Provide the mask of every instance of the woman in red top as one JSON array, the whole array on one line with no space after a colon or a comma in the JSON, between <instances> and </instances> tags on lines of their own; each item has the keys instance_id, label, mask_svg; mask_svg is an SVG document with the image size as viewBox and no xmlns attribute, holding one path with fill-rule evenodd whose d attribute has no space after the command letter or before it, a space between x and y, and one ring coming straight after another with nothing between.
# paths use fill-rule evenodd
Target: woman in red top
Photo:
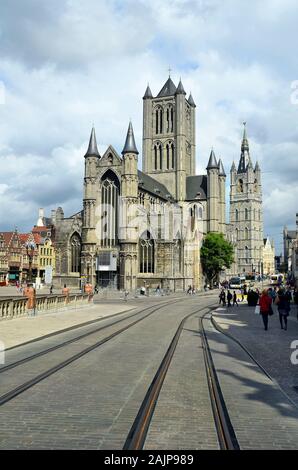
<instances>
[{"instance_id":1,"label":"woman in red top","mask_svg":"<svg viewBox=\"0 0 298 470\"><path fill-rule=\"evenodd\" d=\"M264 326L264 328L267 332L268 328L268 321L269 313L271 309L272 299L268 294L268 289L264 289L261 296L259 301L260 309L260 314L262 315Z\"/></svg>"}]
</instances>

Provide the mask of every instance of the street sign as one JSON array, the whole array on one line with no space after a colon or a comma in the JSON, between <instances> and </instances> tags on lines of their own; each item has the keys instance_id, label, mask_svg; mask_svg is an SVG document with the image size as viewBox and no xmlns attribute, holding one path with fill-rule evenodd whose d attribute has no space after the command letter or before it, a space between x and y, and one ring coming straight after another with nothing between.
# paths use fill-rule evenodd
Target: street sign
<instances>
[{"instance_id":1,"label":"street sign","mask_svg":"<svg viewBox=\"0 0 298 470\"><path fill-rule=\"evenodd\" d=\"M53 269L52 266L47 266L45 269L45 283L48 284L52 284L53 273Z\"/></svg>"}]
</instances>

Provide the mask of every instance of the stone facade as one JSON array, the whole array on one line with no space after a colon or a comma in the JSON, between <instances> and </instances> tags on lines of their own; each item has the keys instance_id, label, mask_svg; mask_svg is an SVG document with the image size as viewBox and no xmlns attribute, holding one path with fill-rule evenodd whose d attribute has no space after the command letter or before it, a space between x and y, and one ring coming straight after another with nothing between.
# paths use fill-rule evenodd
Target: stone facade
<instances>
[{"instance_id":1,"label":"stone facade","mask_svg":"<svg viewBox=\"0 0 298 470\"><path fill-rule=\"evenodd\" d=\"M235 164L232 165L230 173L230 223L235 234L235 255L237 270L234 274L245 275L249 274L260 273L263 260L263 219L262 198L261 171L258 163L253 167L249 149L249 145L246 133L246 129L244 126L243 140L242 140L240 160L237 171Z\"/></svg>"},{"instance_id":2,"label":"stone facade","mask_svg":"<svg viewBox=\"0 0 298 470\"><path fill-rule=\"evenodd\" d=\"M142 171L138 170L139 154L136 146L131 122L121 157L111 145L101 157L98 152L94 127L91 134L88 151L85 156L85 170L83 198L83 210L69 218L65 218L61 207L52 213L56 251L56 283L79 286L83 282L133 291L140 287L184 289L191 285L201 289L203 282L200 261L200 248L203 237L209 231L225 233L225 183L226 177L221 160L218 163L212 150L205 175L195 175L195 104L191 94L187 100L181 80L177 88L169 77L157 96L153 97L149 85L143 98L143 140Z\"/></svg>"},{"instance_id":3,"label":"stone facade","mask_svg":"<svg viewBox=\"0 0 298 470\"><path fill-rule=\"evenodd\" d=\"M266 275L270 275L275 274L275 253L274 242L267 237L264 241L263 254L263 273Z\"/></svg>"}]
</instances>

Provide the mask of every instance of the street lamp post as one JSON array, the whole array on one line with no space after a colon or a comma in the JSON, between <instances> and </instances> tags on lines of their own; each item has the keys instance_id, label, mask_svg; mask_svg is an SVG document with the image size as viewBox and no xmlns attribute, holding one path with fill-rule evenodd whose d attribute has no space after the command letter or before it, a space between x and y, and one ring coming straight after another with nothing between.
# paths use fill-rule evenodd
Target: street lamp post
<instances>
[{"instance_id":1,"label":"street lamp post","mask_svg":"<svg viewBox=\"0 0 298 470\"><path fill-rule=\"evenodd\" d=\"M34 254L34 252L36 247L34 243L32 242L27 242L26 246L26 250L29 262L28 283L32 283L32 265Z\"/></svg>"}]
</instances>

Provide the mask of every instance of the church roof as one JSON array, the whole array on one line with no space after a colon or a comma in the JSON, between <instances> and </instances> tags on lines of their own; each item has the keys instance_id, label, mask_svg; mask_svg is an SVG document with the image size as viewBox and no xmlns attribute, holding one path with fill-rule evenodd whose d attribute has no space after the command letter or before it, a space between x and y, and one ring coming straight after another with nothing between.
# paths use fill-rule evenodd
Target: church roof
<instances>
[{"instance_id":1,"label":"church roof","mask_svg":"<svg viewBox=\"0 0 298 470\"><path fill-rule=\"evenodd\" d=\"M193 98L191 92L188 99L188 103L191 105L189 106L196 107L196 105Z\"/></svg>"},{"instance_id":2,"label":"church roof","mask_svg":"<svg viewBox=\"0 0 298 470\"><path fill-rule=\"evenodd\" d=\"M175 94L182 94L186 95L186 93L183 86L181 79L180 80Z\"/></svg>"},{"instance_id":3,"label":"church roof","mask_svg":"<svg viewBox=\"0 0 298 470\"><path fill-rule=\"evenodd\" d=\"M289 230L288 229L286 238L289 239L295 239L296 237L296 230Z\"/></svg>"},{"instance_id":4,"label":"church roof","mask_svg":"<svg viewBox=\"0 0 298 470\"><path fill-rule=\"evenodd\" d=\"M122 151L122 154L129 153L133 153L137 154L139 153L136 147L133 130L132 124L130 121L129 125L126 140L124 147Z\"/></svg>"},{"instance_id":5,"label":"church roof","mask_svg":"<svg viewBox=\"0 0 298 470\"><path fill-rule=\"evenodd\" d=\"M85 155L85 157L92 156L96 156L100 157L100 155L98 151L96 138L95 131L94 127L93 126L91 133L88 149Z\"/></svg>"},{"instance_id":6,"label":"church roof","mask_svg":"<svg viewBox=\"0 0 298 470\"><path fill-rule=\"evenodd\" d=\"M197 175L195 176L188 176L186 179L186 200L190 201L191 200L206 200L207 198L207 175Z\"/></svg>"},{"instance_id":7,"label":"church roof","mask_svg":"<svg viewBox=\"0 0 298 470\"><path fill-rule=\"evenodd\" d=\"M226 174L223 166L222 160L220 158L218 163L219 171L219 176L224 176L225 178Z\"/></svg>"},{"instance_id":8,"label":"church roof","mask_svg":"<svg viewBox=\"0 0 298 470\"><path fill-rule=\"evenodd\" d=\"M207 167L207 169L218 168L218 164L216 160L215 154L213 150L214 149L212 149L209 160Z\"/></svg>"},{"instance_id":9,"label":"church roof","mask_svg":"<svg viewBox=\"0 0 298 470\"><path fill-rule=\"evenodd\" d=\"M143 99L153 98L153 96L151 90L149 86L149 83L147 87L147 88L143 97Z\"/></svg>"},{"instance_id":10,"label":"church roof","mask_svg":"<svg viewBox=\"0 0 298 470\"><path fill-rule=\"evenodd\" d=\"M169 77L157 96L158 97L162 97L171 96L175 95L176 91L176 87L170 77Z\"/></svg>"},{"instance_id":11,"label":"church roof","mask_svg":"<svg viewBox=\"0 0 298 470\"><path fill-rule=\"evenodd\" d=\"M171 198L174 199L172 195L166 187L166 186L162 184L153 178L139 170L138 169L138 174L139 182L138 184L140 189L155 195L162 198L167 199Z\"/></svg>"}]
</instances>

